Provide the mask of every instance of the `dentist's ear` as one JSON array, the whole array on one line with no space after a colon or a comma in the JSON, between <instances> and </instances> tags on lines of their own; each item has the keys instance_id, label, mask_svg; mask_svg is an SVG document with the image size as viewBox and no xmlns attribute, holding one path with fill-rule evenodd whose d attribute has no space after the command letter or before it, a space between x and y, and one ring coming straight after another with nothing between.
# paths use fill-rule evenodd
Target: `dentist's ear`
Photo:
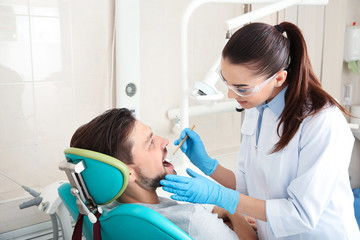
<instances>
[{"instance_id":1,"label":"dentist's ear","mask_svg":"<svg viewBox=\"0 0 360 240\"><path fill-rule=\"evenodd\" d=\"M275 86L277 87L281 87L285 81L287 76L287 71L285 70L283 70L279 72L275 78L276 82Z\"/></svg>"}]
</instances>

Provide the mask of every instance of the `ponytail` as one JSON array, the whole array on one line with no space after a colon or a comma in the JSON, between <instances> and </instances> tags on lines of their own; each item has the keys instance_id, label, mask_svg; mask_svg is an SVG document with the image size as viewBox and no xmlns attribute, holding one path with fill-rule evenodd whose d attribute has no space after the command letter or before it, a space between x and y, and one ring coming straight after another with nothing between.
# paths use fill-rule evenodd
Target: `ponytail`
<instances>
[{"instance_id":1,"label":"ponytail","mask_svg":"<svg viewBox=\"0 0 360 240\"><path fill-rule=\"evenodd\" d=\"M316 76L314 72L308 55L306 43L300 29L294 24L288 22L284 22L279 24L286 34L290 44L290 61L287 78L288 88L285 94L285 106L283 111L279 118L280 120L277 129L278 134L280 138L279 142L274 146L273 153L282 150L290 141L296 133L300 125L304 119L317 113L325 107L336 105L343 113L348 114L347 110L343 107L321 87L321 82ZM280 126L283 125L281 136L280 135Z\"/></svg>"}]
</instances>

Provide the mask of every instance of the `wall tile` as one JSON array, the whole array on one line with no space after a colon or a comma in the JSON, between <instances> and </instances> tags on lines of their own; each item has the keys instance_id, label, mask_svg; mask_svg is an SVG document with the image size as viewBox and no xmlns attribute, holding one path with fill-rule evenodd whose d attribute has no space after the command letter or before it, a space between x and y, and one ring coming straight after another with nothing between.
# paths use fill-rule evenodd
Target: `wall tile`
<instances>
[{"instance_id":1,"label":"wall tile","mask_svg":"<svg viewBox=\"0 0 360 240\"><path fill-rule=\"evenodd\" d=\"M39 180L35 173L40 167L38 164L38 160L36 157L35 145L26 147L20 146L16 148L9 148L4 150L0 150L1 166L1 171L22 185L25 185L35 189L37 191L41 190L39 188L40 184ZM0 194L5 200L23 196L27 194L22 188L6 178L0 177Z\"/></svg>"},{"instance_id":2,"label":"wall tile","mask_svg":"<svg viewBox=\"0 0 360 240\"><path fill-rule=\"evenodd\" d=\"M58 168L60 162L65 159L64 150L69 147L71 137L72 133L70 133L65 141L52 141L48 143L40 144L36 147L36 159L38 167L33 177L41 184L41 189L57 181L62 180L67 180L66 174Z\"/></svg>"},{"instance_id":3,"label":"wall tile","mask_svg":"<svg viewBox=\"0 0 360 240\"><path fill-rule=\"evenodd\" d=\"M198 116L190 118L190 126L195 123L195 131L199 134L202 139L207 151L211 151L215 149L217 149L217 140L216 142L218 128L217 130L216 127L216 116L214 115L207 115L203 116Z\"/></svg>"},{"instance_id":4,"label":"wall tile","mask_svg":"<svg viewBox=\"0 0 360 240\"><path fill-rule=\"evenodd\" d=\"M28 0L0 0L0 14L10 14L10 15L14 14L23 15L27 15L29 11L28 4Z\"/></svg>"},{"instance_id":5,"label":"wall tile","mask_svg":"<svg viewBox=\"0 0 360 240\"><path fill-rule=\"evenodd\" d=\"M322 87L333 97L337 99L341 99L341 94L340 92L341 86L339 86L341 79L343 56L343 47L333 47L336 46L344 46L345 30L346 19L343 17L347 14L346 7L347 1L330 1L326 7L325 19L323 20L327 23L324 26L324 36L323 49L324 49L322 61L322 74L321 78L322 82Z\"/></svg>"},{"instance_id":6,"label":"wall tile","mask_svg":"<svg viewBox=\"0 0 360 240\"><path fill-rule=\"evenodd\" d=\"M68 140L70 132L73 130L73 114L72 107L74 103L73 100L73 91L71 82L43 82L34 84L34 89L36 113L38 139L37 140L39 144L57 141L63 141Z\"/></svg>"},{"instance_id":7,"label":"wall tile","mask_svg":"<svg viewBox=\"0 0 360 240\"><path fill-rule=\"evenodd\" d=\"M310 57L312 66L317 77L320 78L321 76L322 53L323 49L322 47L324 40L324 24L325 6L299 6L298 11L298 19L297 24L301 29L303 33L307 46L309 57ZM310 21L309 15L313 16Z\"/></svg>"},{"instance_id":8,"label":"wall tile","mask_svg":"<svg viewBox=\"0 0 360 240\"><path fill-rule=\"evenodd\" d=\"M27 16L5 15L0 15L0 73L1 77L0 79L0 83L15 83L27 81L32 81L31 62L30 40L29 33L30 35L29 26L29 19Z\"/></svg>"},{"instance_id":9,"label":"wall tile","mask_svg":"<svg viewBox=\"0 0 360 240\"><path fill-rule=\"evenodd\" d=\"M238 168L238 161L239 155L238 151L227 151L229 152L219 154L217 155L212 156L217 159L221 165L229 169L234 170Z\"/></svg>"},{"instance_id":10,"label":"wall tile","mask_svg":"<svg viewBox=\"0 0 360 240\"><path fill-rule=\"evenodd\" d=\"M109 1L105 1L100 4L93 0L89 2L89 1L82 0L80 1L71 1L71 28L73 56L72 54L74 77L77 79L102 79L107 76L109 65L110 64L109 59L112 43L112 36L113 30L109 24L109 20L110 12L107 8ZM90 7L84 12L83 6L86 5Z\"/></svg>"},{"instance_id":11,"label":"wall tile","mask_svg":"<svg viewBox=\"0 0 360 240\"><path fill-rule=\"evenodd\" d=\"M57 81L71 78L71 74L70 35L61 31L61 24L67 21L62 21L58 18L40 17L31 17L31 27L32 49L33 71L34 81Z\"/></svg>"},{"instance_id":12,"label":"wall tile","mask_svg":"<svg viewBox=\"0 0 360 240\"><path fill-rule=\"evenodd\" d=\"M74 79L74 98L73 105L74 115L75 129L81 125L88 122L93 118L102 113L111 107L111 99L110 84L108 78L93 79L95 78L83 78L79 79Z\"/></svg>"},{"instance_id":13,"label":"wall tile","mask_svg":"<svg viewBox=\"0 0 360 240\"><path fill-rule=\"evenodd\" d=\"M60 14L59 11L59 2L67 2L63 0L62 1L56 0L29 0L30 14L30 15L35 16L41 16L56 17L58 18Z\"/></svg>"},{"instance_id":14,"label":"wall tile","mask_svg":"<svg viewBox=\"0 0 360 240\"><path fill-rule=\"evenodd\" d=\"M216 130L217 128L216 136L216 140L217 150L221 149L225 149L240 148L240 139L241 117L241 113L239 113L234 110L235 111L231 113L227 113L219 114L216 117Z\"/></svg>"},{"instance_id":15,"label":"wall tile","mask_svg":"<svg viewBox=\"0 0 360 240\"><path fill-rule=\"evenodd\" d=\"M33 99L33 92L32 83L20 84L4 84L0 85L0 110L2 114L0 116L0 149L12 148L16 148L20 146L29 146L35 144L36 134L36 130Z\"/></svg>"}]
</instances>

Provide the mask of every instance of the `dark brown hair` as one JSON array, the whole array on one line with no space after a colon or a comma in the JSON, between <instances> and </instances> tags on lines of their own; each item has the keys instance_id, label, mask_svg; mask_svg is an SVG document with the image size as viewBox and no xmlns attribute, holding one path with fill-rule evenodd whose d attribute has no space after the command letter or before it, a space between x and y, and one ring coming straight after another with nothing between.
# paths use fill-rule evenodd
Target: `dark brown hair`
<instances>
[{"instance_id":1,"label":"dark brown hair","mask_svg":"<svg viewBox=\"0 0 360 240\"><path fill-rule=\"evenodd\" d=\"M263 23L252 23L245 26L233 34L224 48L222 54L223 58L234 64L246 65L250 69L256 74L268 77L283 69L288 70L287 80L288 88L285 94L285 106L283 111L279 118L280 120L277 128L277 132L281 139L274 145L273 153L284 149L296 133L302 121L307 117L315 114L320 111L323 107L336 105L344 114L350 114L342 106L321 87L321 83L313 71L307 51L307 47L303 36L300 29L294 24L287 22L282 22L277 28L273 26ZM283 125L283 129L280 136L279 130L281 125ZM280 30L283 30L286 34L286 38L283 34Z\"/></svg>"},{"instance_id":2,"label":"dark brown hair","mask_svg":"<svg viewBox=\"0 0 360 240\"><path fill-rule=\"evenodd\" d=\"M131 111L125 108L121 108L119 109L110 109L92 120L89 123L85 124L78 128L72 137L70 145L72 147L86 149L102 153L116 158L127 164L133 163L133 160L131 152L133 146L133 142L129 138L130 135L134 127L136 119L132 115Z\"/></svg>"}]
</instances>

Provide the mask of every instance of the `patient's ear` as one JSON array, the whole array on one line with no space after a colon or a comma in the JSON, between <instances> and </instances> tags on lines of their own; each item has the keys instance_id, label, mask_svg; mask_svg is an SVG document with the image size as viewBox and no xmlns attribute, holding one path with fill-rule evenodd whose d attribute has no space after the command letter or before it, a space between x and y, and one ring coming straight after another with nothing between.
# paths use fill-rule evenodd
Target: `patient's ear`
<instances>
[{"instance_id":1,"label":"patient's ear","mask_svg":"<svg viewBox=\"0 0 360 240\"><path fill-rule=\"evenodd\" d=\"M136 178L136 176L134 168L128 166L129 172L129 183L134 182L135 182Z\"/></svg>"}]
</instances>

